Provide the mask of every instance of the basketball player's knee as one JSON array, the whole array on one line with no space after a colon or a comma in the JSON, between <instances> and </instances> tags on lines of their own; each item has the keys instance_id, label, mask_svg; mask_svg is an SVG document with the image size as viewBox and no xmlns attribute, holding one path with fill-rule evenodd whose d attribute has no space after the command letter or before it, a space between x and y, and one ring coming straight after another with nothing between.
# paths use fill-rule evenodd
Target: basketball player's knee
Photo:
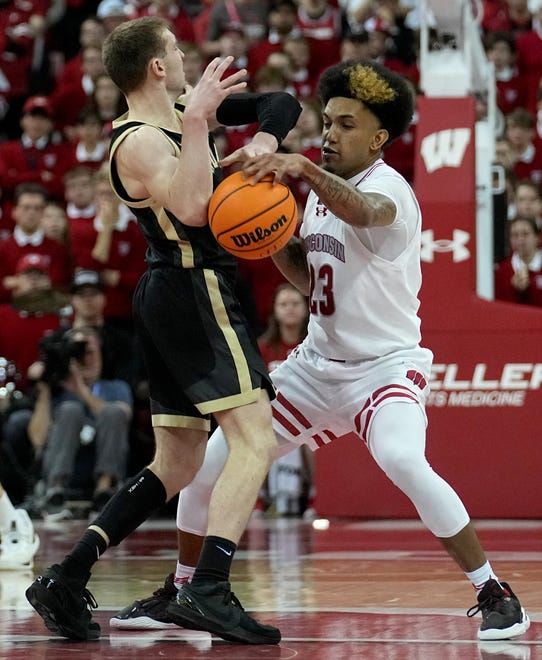
<instances>
[{"instance_id":1,"label":"basketball player's knee","mask_svg":"<svg viewBox=\"0 0 542 660\"><path fill-rule=\"evenodd\" d=\"M165 456L157 452L153 461L148 467L160 480L163 483L168 495L168 499L172 497L194 479L202 463L192 459L190 455L183 456L182 460L174 461L170 460Z\"/></svg>"},{"instance_id":2,"label":"basketball player's knee","mask_svg":"<svg viewBox=\"0 0 542 660\"><path fill-rule=\"evenodd\" d=\"M265 467L266 472L269 469L276 455L277 447L277 442L274 434L268 433L256 433L244 443L232 444L230 447L230 453L234 460L239 460L246 464Z\"/></svg>"},{"instance_id":3,"label":"basketball player's knee","mask_svg":"<svg viewBox=\"0 0 542 660\"><path fill-rule=\"evenodd\" d=\"M404 487L414 483L419 476L420 470L424 470L428 465L425 459L421 459L402 447L395 447L392 451L387 451L380 459L379 463L383 470L393 483L400 487Z\"/></svg>"}]
</instances>

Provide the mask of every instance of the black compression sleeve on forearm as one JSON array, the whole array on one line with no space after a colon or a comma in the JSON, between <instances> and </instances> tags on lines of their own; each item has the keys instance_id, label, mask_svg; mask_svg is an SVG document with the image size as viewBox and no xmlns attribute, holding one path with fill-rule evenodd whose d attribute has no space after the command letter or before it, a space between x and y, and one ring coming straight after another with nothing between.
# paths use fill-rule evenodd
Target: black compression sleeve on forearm
<instances>
[{"instance_id":1,"label":"black compression sleeve on forearm","mask_svg":"<svg viewBox=\"0 0 542 660\"><path fill-rule=\"evenodd\" d=\"M126 482L118 492L111 498L97 518L93 521L92 525L99 527L106 533L112 546L117 545L133 531L153 513L166 503L166 491L162 482L154 473L145 467L141 472Z\"/></svg>"},{"instance_id":2,"label":"black compression sleeve on forearm","mask_svg":"<svg viewBox=\"0 0 542 660\"><path fill-rule=\"evenodd\" d=\"M295 98L286 92L273 92L264 94L250 93L232 94L223 101L217 109L216 116L219 123L228 126L236 126L258 122L260 131L274 135L280 143L296 123L301 111L301 106Z\"/></svg>"}]
</instances>

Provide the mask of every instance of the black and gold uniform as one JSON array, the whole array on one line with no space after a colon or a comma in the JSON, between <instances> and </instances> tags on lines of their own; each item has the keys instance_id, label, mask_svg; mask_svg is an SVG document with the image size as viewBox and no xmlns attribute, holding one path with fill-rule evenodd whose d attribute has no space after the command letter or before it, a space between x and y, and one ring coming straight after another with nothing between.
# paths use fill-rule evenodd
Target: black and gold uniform
<instances>
[{"instance_id":1,"label":"black and gold uniform","mask_svg":"<svg viewBox=\"0 0 542 660\"><path fill-rule=\"evenodd\" d=\"M148 245L146 258L148 269L139 282L134 295L134 318L142 346L149 380L152 420L154 426L171 426L209 430L209 414L256 401L263 386L273 399L274 391L256 342L235 295L236 258L228 253L217 243L208 226L196 227L187 225L152 199L133 199L127 193L116 170L114 154L124 138L144 124L121 117L113 125L110 150L111 183L119 198L132 209ZM280 142L295 124L300 112L299 104L288 93L242 94L229 96L217 109L217 120L224 125L239 125L258 122L260 130L273 134ZM209 153L215 188L222 178L215 145L209 136ZM156 126L169 140L175 153L180 156L183 135ZM183 106L176 103L176 110L182 119Z\"/></svg>"}]
</instances>

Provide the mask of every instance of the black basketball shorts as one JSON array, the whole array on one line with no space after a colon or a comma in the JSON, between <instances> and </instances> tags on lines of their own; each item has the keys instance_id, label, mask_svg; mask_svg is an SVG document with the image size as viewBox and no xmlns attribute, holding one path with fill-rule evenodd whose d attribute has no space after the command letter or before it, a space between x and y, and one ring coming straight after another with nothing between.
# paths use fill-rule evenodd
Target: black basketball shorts
<instances>
[{"instance_id":1,"label":"black basketball shorts","mask_svg":"<svg viewBox=\"0 0 542 660\"><path fill-rule=\"evenodd\" d=\"M140 280L134 295L134 316L143 351L149 382L153 426L171 426L209 430L209 415L215 412L244 405L258 400L262 386L268 391L270 398L274 398L274 390L256 341L244 317L229 278L220 272L206 269L184 269L172 267L150 268Z\"/></svg>"}]
</instances>

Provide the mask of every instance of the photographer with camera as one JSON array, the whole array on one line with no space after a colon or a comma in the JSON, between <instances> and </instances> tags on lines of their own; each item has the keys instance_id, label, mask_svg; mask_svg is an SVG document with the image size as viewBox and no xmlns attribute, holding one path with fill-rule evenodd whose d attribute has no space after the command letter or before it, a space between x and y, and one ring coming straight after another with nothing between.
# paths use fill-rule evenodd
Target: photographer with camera
<instances>
[{"instance_id":1,"label":"photographer with camera","mask_svg":"<svg viewBox=\"0 0 542 660\"><path fill-rule=\"evenodd\" d=\"M94 452L92 469L93 511L100 511L113 493L116 486L124 480L129 447L128 437L132 408L132 397L130 386L125 381L102 379L103 359L99 333L95 328L88 326L69 330L59 337L57 333L41 342L42 362L35 367L40 369L37 386L38 397L27 431L33 445L42 455L42 476L47 490L44 506L44 514L60 518L66 515L65 501L70 488L80 488L86 484L76 482L76 460L81 449L93 444Z\"/></svg>"}]
</instances>

